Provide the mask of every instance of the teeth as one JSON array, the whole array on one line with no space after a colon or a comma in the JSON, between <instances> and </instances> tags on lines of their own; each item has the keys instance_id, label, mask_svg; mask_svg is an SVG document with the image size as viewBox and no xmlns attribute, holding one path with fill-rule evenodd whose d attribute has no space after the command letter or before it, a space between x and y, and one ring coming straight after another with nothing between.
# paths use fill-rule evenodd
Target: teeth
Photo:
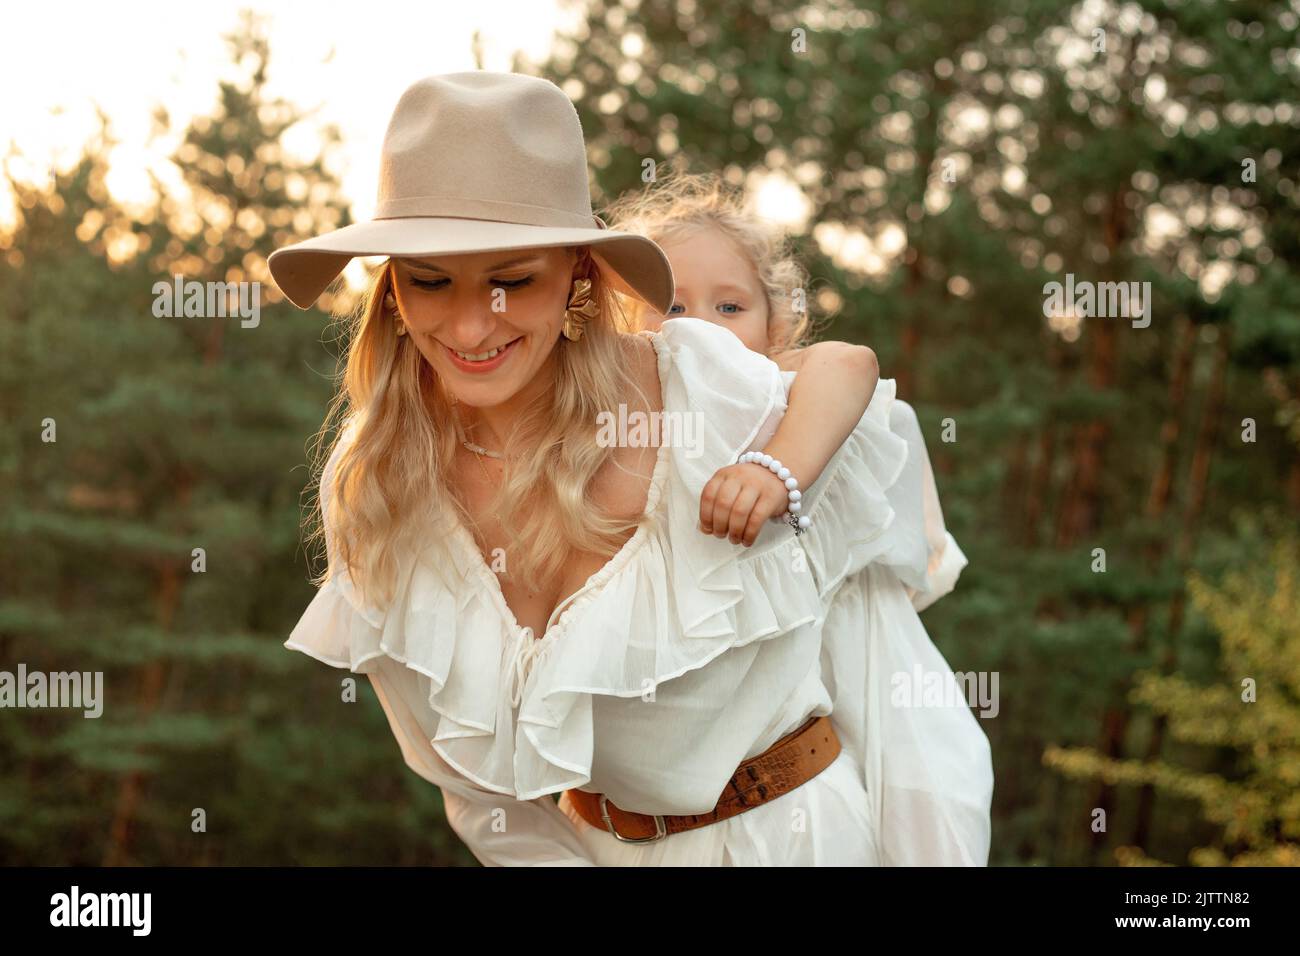
<instances>
[{"instance_id":1,"label":"teeth","mask_svg":"<svg viewBox=\"0 0 1300 956\"><path fill-rule=\"evenodd\" d=\"M493 349L487 352L475 354L454 350L458 356L467 361L485 361L494 357L502 351L504 346Z\"/></svg>"}]
</instances>

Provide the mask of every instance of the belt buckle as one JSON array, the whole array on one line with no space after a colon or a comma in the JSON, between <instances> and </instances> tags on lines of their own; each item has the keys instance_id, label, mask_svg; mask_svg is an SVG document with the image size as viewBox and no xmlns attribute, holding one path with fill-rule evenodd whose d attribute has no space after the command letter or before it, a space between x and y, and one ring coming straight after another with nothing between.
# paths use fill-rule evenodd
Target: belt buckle
<instances>
[{"instance_id":1,"label":"belt buckle","mask_svg":"<svg viewBox=\"0 0 1300 956\"><path fill-rule=\"evenodd\" d=\"M617 832L610 817L606 806L608 799L607 795L602 793L599 798L599 806L602 818L611 834L621 841L632 844L639 844L655 842L667 836L667 830L662 815L653 815L656 825L656 834L650 837L636 838L624 837Z\"/></svg>"}]
</instances>

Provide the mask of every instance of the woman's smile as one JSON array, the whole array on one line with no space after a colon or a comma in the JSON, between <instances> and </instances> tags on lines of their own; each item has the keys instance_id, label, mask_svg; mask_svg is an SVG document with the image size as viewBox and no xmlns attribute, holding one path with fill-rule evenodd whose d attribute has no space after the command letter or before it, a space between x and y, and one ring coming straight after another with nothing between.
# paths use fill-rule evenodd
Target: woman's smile
<instances>
[{"instance_id":1,"label":"woman's smile","mask_svg":"<svg viewBox=\"0 0 1300 956\"><path fill-rule=\"evenodd\" d=\"M462 352L445 345L443 347L454 365L461 370L473 373L489 372L501 366L513 351L515 346L523 339L522 335L500 346L477 353Z\"/></svg>"}]
</instances>

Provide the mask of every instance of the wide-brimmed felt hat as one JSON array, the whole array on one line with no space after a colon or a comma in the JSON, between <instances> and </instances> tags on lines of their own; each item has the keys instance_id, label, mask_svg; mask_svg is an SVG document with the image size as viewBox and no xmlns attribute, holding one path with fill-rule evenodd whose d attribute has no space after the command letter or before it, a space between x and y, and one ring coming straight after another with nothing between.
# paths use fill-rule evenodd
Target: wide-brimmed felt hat
<instances>
[{"instance_id":1,"label":"wide-brimmed felt hat","mask_svg":"<svg viewBox=\"0 0 1300 956\"><path fill-rule=\"evenodd\" d=\"M617 290L637 297L661 313L668 313L675 293L672 272L664 252L647 237L608 229L592 210L583 133L576 110L562 90L550 81L517 73L474 71L428 76L404 91L393 113L383 143L375 217L275 250L267 260L273 279L291 302L307 310L354 256L427 256L589 244L594 258Z\"/></svg>"}]
</instances>

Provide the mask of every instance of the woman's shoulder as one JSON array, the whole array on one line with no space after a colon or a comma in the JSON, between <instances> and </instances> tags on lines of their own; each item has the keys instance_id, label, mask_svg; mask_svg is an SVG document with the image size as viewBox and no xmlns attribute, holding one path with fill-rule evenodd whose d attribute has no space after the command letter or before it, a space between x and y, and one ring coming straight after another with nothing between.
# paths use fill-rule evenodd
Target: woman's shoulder
<instances>
[{"instance_id":1,"label":"woman's shoulder","mask_svg":"<svg viewBox=\"0 0 1300 956\"><path fill-rule=\"evenodd\" d=\"M732 332L699 318L668 319L652 337L658 359L658 370L664 398L664 411L694 417L706 447L717 451L722 458L733 457L748 449L765 423L784 412L786 394L779 368L767 357L749 350Z\"/></svg>"},{"instance_id":2,"label":"woman's shoulder","mask_svg":"<svg viewBox=\"0 0 1300 956\"><path fill-rule=\"evenodd\" d=\"M651 397L660 393L659 366L659 359L657 350L652 340L653 332L647 330L637 333L621 334L620 339L624 353L627 369L637 386L651 402L656 401Z\"/></svg>"}]
</instances>

